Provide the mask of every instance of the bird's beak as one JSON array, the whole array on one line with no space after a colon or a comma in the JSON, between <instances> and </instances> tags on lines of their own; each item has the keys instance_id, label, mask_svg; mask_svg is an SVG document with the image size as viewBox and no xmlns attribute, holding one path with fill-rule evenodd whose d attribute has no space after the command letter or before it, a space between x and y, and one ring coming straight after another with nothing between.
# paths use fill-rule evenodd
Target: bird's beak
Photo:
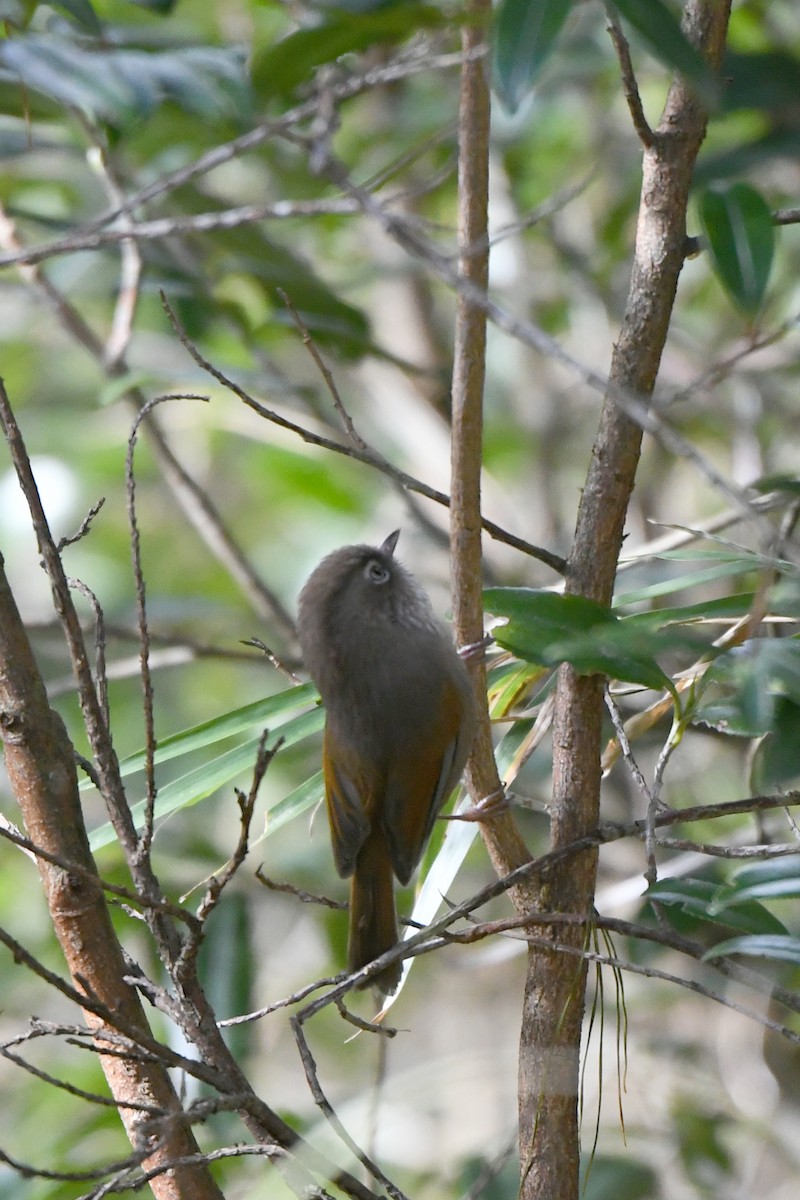
<instances>
[{"instance_id":1,"label":"bird's beak","mask_svg":"<svg viewBox=\"0 0 800 1200\"><path fill-rule=\"evenodd\" d=\"M398 529L389 535L381 545L379 550L391 557L393 554L400 535L400 530Z\"/></svg>"}]
</instances>

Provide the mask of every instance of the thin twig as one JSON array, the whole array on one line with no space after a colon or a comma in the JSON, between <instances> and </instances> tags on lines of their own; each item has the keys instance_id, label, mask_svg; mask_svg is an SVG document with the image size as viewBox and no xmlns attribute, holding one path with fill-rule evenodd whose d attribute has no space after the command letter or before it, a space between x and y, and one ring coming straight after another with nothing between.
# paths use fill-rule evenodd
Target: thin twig
<instances>
[{"instance_id":1,"label":"thin twig","mask_svg":"<svg viewBox=\"0 0 800 1200\"><path fill-rule=\"evenodd\" d=\"M122 784L118 761L95 687L84 639L66 575L44 511L23 439L9 402L4 385L0 379L0 421L23 493L27 501L39 548L54 596L54 606L62 624L77 684L79 700L89 741L94 753L103 796L118 838L127 854L132 855L138 841ZM156 894L148 886L146 894Z\"/></svg>"},{"instance_id":2,"label":"thin twig","mask_svg":"<svg viewBox=\"0 0 800 1200\"><path fill-rule=\"evenodd\" d=\"M321 355L309 330L284 288L278 288L278 293L286 306L300 334L304 344L322 377L345 431L353 446L369 453L376 458L380 457L369 446L357 431L350 415L343 404L332 373Z\"/></svg>"},{"instance_id":3,"label":"thin twig","mask_svg":"<svg viewBox=\"0 0 800 1200\"><path fill-rule=\"evenodd\" d=\"M340 998L336 1003L337 1010L344 1021L352 1025L361 1032L372 1032L391 1039L397 1036L399 1031L396 1027L387 1026L381 1022L365 1020L353 1013L346 1007L344 1000ZM372 1143L372 1138L368 1138L368 1143Z\"/></svg>"},{"instance_id":4,"label":"thin twig","mask_svg":"<svg viewBox=\"0 0 800 1200\"><path fill-rule=\"evenodd\" d=\"M503 877L493 881L434 921L428 927L404 940L399 946L354 975L341 976L334 980L331 990L307 1005L300 1014L305 1021L391 964L431 949L431 939L441 938L443 945L447 938L449 929L458 921L527 879L546 878L553 869L590 849L631 836L645 836L647 822L640 820L625 824L605 823L593 831L521 865ZM745 799L658 813L655 819L656 827L779 808L800 805L800 791L782 795L765 795L749 797Z\"/></svg>"},{"instance_id":5,"label":"thin twig","mask_svg":"<svg viewBox=\"0 0 800 1200\"><path fill-rule=\"evenodd\" d=\"M255 876L263 886L274 891L290 895L302 902L323 906L338 911L347 909L347 903L334 900L326 896L309 892L289 883L282 883L272 880L264 874L260 865L255 872Z\"/></svg>"},{"instance_id":6,"label":"thin twig","mask_svg":"<svg viewBox=\"0 0 800 1200\"><path fill-rule=\"evenodd\" d=\"M260 650L274 668L293 684L300 684L302 680L290 667L277 656L273 650L260 639L256 637L252 637L241 641L242 645L251 647Z\"/></svg>"},{"instance_id":7,"label":"thin twig","mask_svg":"<svg viewBox=\"0 0 800 1200\"><path fill-rule=\"evenodd\" d=\"M647 149L651 148L655 141L655 135L645 116L640 94L632 63L629 44L623 32L618 13L606 5L607 28L620 64L621 75L625 96L635 130L643 146Z\"/></svg>"},{"instance_id":8,"label":"thin twig","mask_svg":"<svg viewBox=\"0 0 800 1200\"><path fill-rule=\"evenodd\" d=\"M105 503L105 498L101 497L89 510L80 525L78 529L74 534L62 537L58 542L56 547L59 554L67 547L76 543L86 536L90 531L91 525Z\"/></svg>"},{"instance_id":9,"label":"thin twig","mask_svg":"<svg viewBox=\"0 0 800 1200\"><path fill-rule=\"evenodd\" d=\"M67 581L70 587L79 592L89 603L93 611L95 622L94 638L95 648L95 662L94 675L98 701L106 726L110 728L110 713L108 689L108 678L106 666L106 645L105 622L102 606L94 592L81 580L70 578Z\"/></svg>"},{"instance_id":10,"label":"thin twig","mask_svg":"<svg viewBox=\"0 0 800 1200\"><path fill-rule=\"evenodd\" d=\"M0 268L23 265L35 265L60 256L120 245L124 247L145 241L161 240L178 235L205 234L269 220L307 218L318 216L351 214L359 211L356 202L345 197L321 200L279 201L271 204L242 206L189 215L177 215L127 223L118 228L97 228L90 232L77 231L67 237L39 246L29 247L0 256ZM113 359L107 352L108 366L113 368L120 359L127 349L122 340L122 314L117 322L120 326L119 333L106 344L115 352ZM124 215L121 211L116 220L122 220ZM126 322L133 313L125 313ZM128 287L133 281L132 276L128 281Z\"/></svg>"},{"instance_id":11,"label":"thin twig","mask_svg":"<svg viewBox=\"0 0 800 1200\"><path fill-rule=\"evenodd\" d=\"M143 698L145 733L145 761L144 768L146 787L144 824L138 840L137 857L143 861L148 860L153 833L153 823L156 797L155 758L156 745L152 678L149 661L150 642L146 608L146 588L141 557L141 545L136 510L136 483L134 469L134 453L139 427L157 405L171 400L184 399L207 401L206 397L190 394L155 396L140 409L133 424L128 441L125 469L127 507L132 565L136 593L140 656L140 673Z\"/></svg>"},{"instance_id":12,"label":"thin twig","mask_svg":"<svg viewBox=\"0 0 800 1200\"><path fill-rule=\"evenodd\" d=\"M758 516L750 506L748 494L722 475L711 461L639 396L629 389L609 383L608 379L579 361L542 329L531 322L510 312L491 298L485 290L460 274L449 259L419 234L413 223L386 207L380 200L352 181L349 171L342 161L332 157L325 166L325 173L346 193L359 201L365 214L371 216L389 237L413 257L422 260L428 269L455 291L483 309L496 326L517 340L565 367L590 388L609 396L631 420L656 439L672 454L692 464L709 484L737 506L748 521L758 521ZM280 137L302 145L305 139L294 131L282 131Z\"/></svg>"},{"instance_id":13,"label":"thin twig","mask_svg":"<svg viewBox=\"0 0 800 1200\"><path fill-rule=\"evenodd\" d=\"M446 507L450 505L450 498L395 467L387 461L367 451L335 441L315 433L263 405L204 357L188 336L162 290L161 295L162 303L180 341L197 364L256 413L279 427L297 435L308 444L352 458L378 470L401 483L404 487ZM561 557L515 536L494 523L484 519L481 525L492 537L544 563L560 574L564 570L564 561Z\"/></svg>"},{"instance_id":14,"label":"thin twig","mask_svg":"<svg viewBox=\"0 0 800 1200\"><path fill-rule=\"evenodd\" d=\"M70 237L42 247L24 249L17 245L12 252L0 256L0 269L6 266L33 264L59 253L87 247L77 245L77 239L89 237L126 213L132 213L157 197L167 194L258 148L281 132L313 119L317 114L318 100L315 96L274 119L269 119L231 141L215 146L193 161L165 174L126 198L124 204L112 207L74 232ZM338 103L374 88L386 85L419 73L458 68L465 59L460 52L431 55L427 46L400 53L394 60L339 79L334 93ZM304 202L289 201L290 211L278 207L275 216L303 215L297 205ZM264 210L251 208L247 220L262 219L255 214ZM116 241L132 236L129 230L120 230ZM224 220L225 214L206 214L211 219ZM71 243L67 250L60 249L65 241ZM336 201L311 201L317 205ZM483 47L479 56L484 57L487 51ZM165 237L166 230L156 235ZM235 214L246 210L230 210Z\"/></svg>"},{"instance_id":15,"label":"thin twig","mask_svg":"<svg viewBox=\"0 0 800 1200\"><path fill-rule=\"evenodd\" d=\"M769 843L740 846L733 845L725 846L713 843L695 842L690 839L670 838L657 838L656 844L661 848L676 851L682 851L735 860L740 859L765 859L800 854L800 841L789 843Z\"/></svg>"},{"instance_id":16,"label":"thin twig","mask_svg":"<svg viewBox=\"0 0 800 1200\"><path fill-rule=\"evenodd\" d=\"M231 533L209 496L177 459L156 419L152 417L147 426L153 454L160 469L184 515L206 545L242 589L255 610L276 623L288 638L294 638L294 622L279 599L264 583ZM104 345L80 314L37 266L22 263L17 267L23 279L55 312L62 327L111 378L118 379L127 371L127 364L121 358L112 369L104 365ZM12 247L15 253L21 248L14 224L0 205L0 243ZM127 399L138 408L147 401L140 388L132 387L125 394Z\"/></svg>"},{"instance_id":17,"label":"thin twig","mask_svg":"<svg viewBox=\"0 0 800 1200\"><path fill-rule=\"evenodd\" d=\"M111 375L124 361L133 331L133 324L138 303L143 264L141 251L137 241L132 235L133 219L129 211L122 211L119 220L121 229L130 235L120 243L120 273L119 286L110 329L103 352L103 365ZM88 155L90 164L94 165L105 185L106 193L114 206L125 206L124 188L118 180L111 164L108 145L104 143L97 127L86 117L81 115L82 124L93 144L93 152Z\"/></svg>"},{"instance_id":18,"label":"thin twig","mask_svg":"<svg viewBox=\"0 0 800 1200\"><path fill-rule=\"evenodd\" d=\"M109 894L130 904L153 909L190 925L195 921L194 914L162 897L146 897L123 886L112 883L80 864L48 851L23 835L8 822L0 821L0 836L16 845L33 859L39 858L58 867L67 873L76 875L97 886Z\"/></svg>"},{"instance_id":19,"label":"thin twig","mask_svg":"<svg viewBox=\"0 0 800 1200\"><path fill-rule=\"evenodd\" d=\"M83 1099L93 1104L118 1110L123 1108L149 1114L155 1117L164 1116L164 1110L157 1106L140 1102L129 1101L91 1092L57 1077L35 1066L5 1046L0 1046L0 1055L43 1082L77 1098Z\"/></svg>"},{"instance_id":20,"label":"thin twig","mask_svg":"<svg viewBox=\"0 0 800 1200\"><path fill-rule=\"evenodd\" d=\"M240 816L239 838L233 854L223 868L211 877L204 896L196 912L198 923L203 925L219 902L223 892L245 861L249 850L249 837L253 814L259 790L270 764L283 745L283 738L278 738L272 747L267 746L269 731L265 729L260 736L249 790L246 794L237 788L236 793Z\"/></svg>"},{"instance_id":21,"label":"thin twig","mask_svg":"<svg viewBox=\"0 0 800 1200\"><path fill-rule=\"evenodd\" d=\"M320 1084L316 1064L303 1030L302 1012L290 1018L290 1024L294 1034L304 1071L313 1099L343 1143L357 1160L388 1193L392 1200L407 1200L404 1194L384 1173L378 1166L354 1140L348 1132L325 1095Z\"/></svg>"}]
</instances>

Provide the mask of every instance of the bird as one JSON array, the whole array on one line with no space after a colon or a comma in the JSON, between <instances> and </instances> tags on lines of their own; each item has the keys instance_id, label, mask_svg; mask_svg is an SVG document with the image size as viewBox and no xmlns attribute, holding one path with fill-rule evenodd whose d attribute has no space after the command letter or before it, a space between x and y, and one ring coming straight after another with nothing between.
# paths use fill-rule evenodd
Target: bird
<instances>
[{"instance_id":1,"label":"bird","mask_svg":"<svg viewBox=\"0 0 800 1200\"><path fill-rule=\"evenodd\" d=\"M320 693L326 714L322 756L325 795L335 867L342 878L350 878L348 968L355 973L394 947L399 942L393 880L408 884L420 859L440 809L460 779L467 760L476 721L476 701L470 676L446 626L436 618L426 591L394 555L400 531L394 531L377 547L365 544L347 545L332 552L317 565L302 588L298 604L298 633L305 664ZM375 985L384 996L395 993L403 969L399 959L359 986Z\"/></svg>"}]
</instances>

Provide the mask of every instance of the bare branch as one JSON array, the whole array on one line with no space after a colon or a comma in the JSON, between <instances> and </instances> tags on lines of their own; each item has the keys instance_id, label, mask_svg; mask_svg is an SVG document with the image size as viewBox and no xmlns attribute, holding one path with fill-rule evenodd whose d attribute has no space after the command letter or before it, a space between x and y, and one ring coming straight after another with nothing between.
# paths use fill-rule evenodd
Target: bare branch
<instances>
[{"instance_id":1,"label":"bare branch","mask_svg":"<svg viewBox=\"0 0 800 1200\"><path fill-rule=\"evenodd\" d=\"M278 738L271 749L267 745L269 731L264 729L259 740L249 793L246 794L237 789L237 797L240 813L240 828L238 842L233 854L226 865L211 877L205 895L198 908L196 915L199 927L204 924L219 901L225 888L245 861L249 850L249 836L253 813L259 790L270 764L283 744L283 738Z\"/></svg>"},{"instance_id":2,"label":"bare branch","mask_svg":"<svg viewBox=\"0 0 800 1200\"><path fill-rule=\"evenodd\" d=\"M95 517L97 516L105 503L105 498L101 497L90 509L77 530L74 534L63 537L58 541L56 549L59 554L67 547L76 543L88 534Z\"/></svg>"},{"instance_id":3,"label":"bare branch","mask_svg":"<svg viewBox=\"0 0 800 1200\"><path fill-rule=\"evenodd\" d=\"M128 196L123 204L110 209L71 235L72 244L69 249L93 248L90 244L77 246L76 239L89 237L125 213L131 214L151 201L203 176L238 157L257 149L283 131L294 128L317 117L319 98L315 96L273 120L267 120L231 141L214 147L197 159L161 176L152 183ZM459 68L464 60L461 53L431 54L430 43L422 43L400 52L394 60L347 76L340 74L335 87L335 98L338 103L367 91L424 72ZM0 267L36 263L61 252L62 242L53 242L50 246L24 250L17 245L12 252L0 256ZM287 211L278 208L274 216L305 215L299 210ZM250 208L246 221L261 219L257 213L263 210ZM129 229L119 230L117 241L132 236ZM224 214L207 214L212 219L224 219ZM172 231L168 227L155 235L161 237ZM480 51L482 57L487 53L484 46Z\"/></svg>"},{"instance_id":4,"label":"bare branch","mask_svg":"<svg viewBox=\"0 0 800 1200\"><path fill-rule=\"evenodd\" d=\"M260 865L255 872L256 878L268 889L290 895L304 903L314 904L340 911L347 908L346 902L339 902L323 895L308 892L289 883L282 883L272 880L263 874L262 868Z\"/></svg>"},{"instance_id":5,"label":"bare branch","mask_svg":"<svg viewBox=\"0 0 800 1200\"><path fill-rule=\"evenodd\" d=\"M96 227L92 232L79 231L65 238L39 246L23 248L0 256L0 268L14 266L39 264L60 256L119 245L135 247L137 242L160 240L177 235L210 233L269 220L283 220L329 215L346 215L359 211L356 202L346 198L332 198L317 201L301 200L283 200L270 204L233 207L219 211L185 215L174 215L137 222L129 219L119 228ZM113 369L128 349L122 336L132 318L131 305L133 297L124 291L136 285L131 266L123 276L120 301L125 301L127 310L116 318L113 340L108 343L113 355L107 350L106 355L109 368ZM126 209L136 203L134 197L126 205ZM125 220L122 209L116 219Z\"/></svg>"},{"instance_id":6,"label":"bare branch","mask_svg":"<svg viewBox=\"0 0 800 1200\"><path fill-rule=\"evenodd\" d=\"M606 5L607 27L620 64L621 74L625 95L635 130L646 150L652 147L655 139L653 131L646 119L630 55L630 47L624 35L619 17L616 11Z\"/></svg>"},{"instance_id":7,"label":"bare branch","mask_svg":"<svg viewBox=\"0 0 800 1200\"><path fill-rule=\"evenodd\" d=\"M155 755L156 747L152 679L149 662L150 640L146 609L146 590L141 558L140 534L136 514L136 484L133 466L135 446L140 425L158 404L175 399L188 399L206 401L207 397L186 394L182 395L161 395L150 400L141 408L134 422L128 441L125 470L127 506L132 564L136 594L140 657L140 673L143 696L145 729L145 769L146 789L144 826L136 849L137 860L148 860L153 833L153 824L156 795L155 768Z\"/></svg>"},{"instance_id":8,"label":"bare branch","mask_svg":"<svg viewBox=\"0 0 800 1200\"><path fill-rule=\"evenodd\" d=\"M449 506L450 498L395 467L387 461L355 446L348 446L317 434L263 405L205 358L187 336L163 292L161 296L163 305L180 341L197 364L256 413L279 427L297 435L306 443L357 460L378 470L410 490L444 506ZM531 544L509 533L492 522L484 519L481 525L492 537L544 563L557 572L563 567L563 560L549 551Z\"/></svg>"},{"instance_id":9,"label":"bare branch","mask_svg":"<svg viewBox=\"0 0 800 1200\"><path fill-rule=\"evenodd\" d=\"M372 1159L361 1149L348 1132L325 1095L319 1082L317 1067L303 1030L302 1013L290 1018L290 1022L297 1044L308 1085L314 1100L340 1139L356 1159L387 1192L393 1200L408 1200L403 1192L386 1176Z\"/></svg>"}]
</instances>

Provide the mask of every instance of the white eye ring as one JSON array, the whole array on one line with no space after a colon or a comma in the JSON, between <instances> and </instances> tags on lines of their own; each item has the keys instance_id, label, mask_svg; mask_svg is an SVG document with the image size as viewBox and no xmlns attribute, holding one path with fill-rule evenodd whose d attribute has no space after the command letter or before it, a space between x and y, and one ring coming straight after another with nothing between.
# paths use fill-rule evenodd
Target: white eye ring
<instances>
[{"instance_id":1,"label":"white eye ring","mask_svg":"<svg viewBox=\"0 0 800 1200\"><path fill-rule=\"evenodd\" d=\"M381 585L387 582L390 577L390 573L387 567L383 563L376 559L370 559L367 563L364 569L364 573L367 580L372 583L377 585Z\"/></svg>"}]
</instances>

